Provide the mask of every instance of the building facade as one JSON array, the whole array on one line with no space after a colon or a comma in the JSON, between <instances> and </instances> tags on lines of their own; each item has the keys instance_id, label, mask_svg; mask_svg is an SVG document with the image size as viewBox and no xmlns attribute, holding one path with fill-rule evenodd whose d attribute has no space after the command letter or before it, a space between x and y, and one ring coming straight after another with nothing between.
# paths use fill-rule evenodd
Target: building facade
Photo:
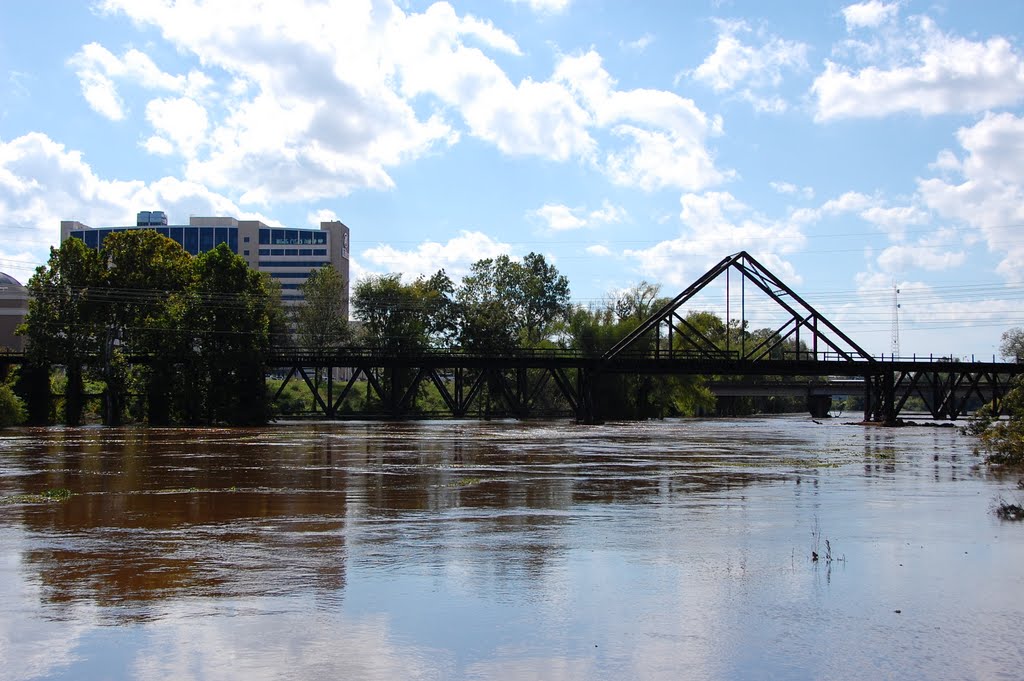
<instances>
[{"instance_id":1,"label":"building facade","mask_svg":"<svg viewBox=\"0 0 1024 681\"><path fill-rule=\"evenodd\" d=\"M138 213L136 225L94 228L76 221L61 221L61 241L72 237L81 239L88 247L100 249L108 234L137 229L152 229L178 243L191 255L211 250L221 243L227 244L231 250L245 259L251 268L266 273L280 283L285 304L295 304L303 299L300 288L312 271L330 264L340 273L345 283L342 305L343 318L347 319L349 311L349 228L340 221L320 222L320 229L297 229L269 226L255 220L238 220L232 217L190 217L188 225L169 224L164 211L143 211Z\"/></svg>"},{"instance_id":2,"label":"building facade","mask_svg":"<svg viewBox=\"0 0 1024 681\"><path fill-rule=\"evenodd\" d=\"M16 329L23 321L28 311L28 302L29 298L27 289L12 277L0 272L0 350L6 349L18 351L23 350L23 338L14 334Z\"/></svg>"}]
</instances>

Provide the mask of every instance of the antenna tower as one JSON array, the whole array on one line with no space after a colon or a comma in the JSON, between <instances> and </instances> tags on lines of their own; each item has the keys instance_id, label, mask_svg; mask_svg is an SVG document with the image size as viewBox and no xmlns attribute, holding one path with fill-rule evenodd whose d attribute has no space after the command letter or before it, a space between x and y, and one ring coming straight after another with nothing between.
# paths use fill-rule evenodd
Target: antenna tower
<instances>
[{"instance_id":1,"label":"antenna tower","mask_svg":"<svg viewBox=\"0 0 1024 681\"><path fill-rule=\"evenodd\" d=\"M892 314L891 351L894 359L900 356L899 319L900 302L898 298L900 291L894 279L893 286Z\"/></svg>"}]
</instances>

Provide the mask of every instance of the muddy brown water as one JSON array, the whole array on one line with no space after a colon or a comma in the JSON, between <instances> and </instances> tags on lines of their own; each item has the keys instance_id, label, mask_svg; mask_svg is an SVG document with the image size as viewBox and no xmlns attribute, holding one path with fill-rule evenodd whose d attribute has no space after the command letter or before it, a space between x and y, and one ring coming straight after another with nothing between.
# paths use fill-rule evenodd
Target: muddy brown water
<instances>
[{"instance_id":1,"label":"muddy brown water","mask_svg":"<svg viewBox=\"0 0 1024 681\"><path fill-rule=\"evenodd\" d=\"M21 429L0 436L0 679L680 679L865 679L869 678L1016 679L1024 677L1024 523L1001 522L991 511L997 500L1024 500L1015 476L999 476L980 462L971 439L946 428L881 429L785 417L579 426L564 422L293 423L258 429ZM69 500L43 502L27 495L59 487L72 491Z\"/></svg>"}]
</instances>

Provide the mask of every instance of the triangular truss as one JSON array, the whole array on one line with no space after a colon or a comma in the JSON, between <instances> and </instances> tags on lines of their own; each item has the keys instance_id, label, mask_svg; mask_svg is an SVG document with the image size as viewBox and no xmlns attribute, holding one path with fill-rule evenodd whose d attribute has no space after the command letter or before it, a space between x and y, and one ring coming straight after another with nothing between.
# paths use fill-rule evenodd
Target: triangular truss
<instances>
[{"instance_id":1,"label":"triangular truss","mask_svg":"<svg viewBox=\"0 0 1024 681\"><path fill-rule=\"evenodd\" d=\"M603 360L612 360L619 356L652 355L665 358L763 360L771 357L774 350L791 341L799 349L803 340L809 350L809 356L798 356L794 359L827 359L843 361L874 361L870 355L749 254L744 251L727 257L653 314L603 355ZM774 333L749 347L723 349L692 325L680 311L687 302L722 275L728 276L731 269L741 273L741 296L745 296L745 286L748 282L779 306L789 317Z\"/></svg>"}]
</instances>

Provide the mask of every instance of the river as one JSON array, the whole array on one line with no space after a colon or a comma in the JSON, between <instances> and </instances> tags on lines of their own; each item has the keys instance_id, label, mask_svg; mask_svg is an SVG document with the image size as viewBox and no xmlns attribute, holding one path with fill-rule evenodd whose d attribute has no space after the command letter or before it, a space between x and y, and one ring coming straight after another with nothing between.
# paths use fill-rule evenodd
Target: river
<instances>
[{"instance_id":1,"label":"river","mask_svg":"<svg viewBox=\"0 0 1024 681\"><path fill-rule=\"evenodd\" d=\"M998 499L1024 499L1015 476L998 476L973 451L974 441L950 428L874 428L790 416L578 426L568 422L287 423L260 429L13 429L0 434L0 674L5 679L778 679L1018 679L1024 677L1024 524L1001 521L991 512ZM26 496L58 488L71 490L65 501Z\"/></svg>"}]
</instances>

